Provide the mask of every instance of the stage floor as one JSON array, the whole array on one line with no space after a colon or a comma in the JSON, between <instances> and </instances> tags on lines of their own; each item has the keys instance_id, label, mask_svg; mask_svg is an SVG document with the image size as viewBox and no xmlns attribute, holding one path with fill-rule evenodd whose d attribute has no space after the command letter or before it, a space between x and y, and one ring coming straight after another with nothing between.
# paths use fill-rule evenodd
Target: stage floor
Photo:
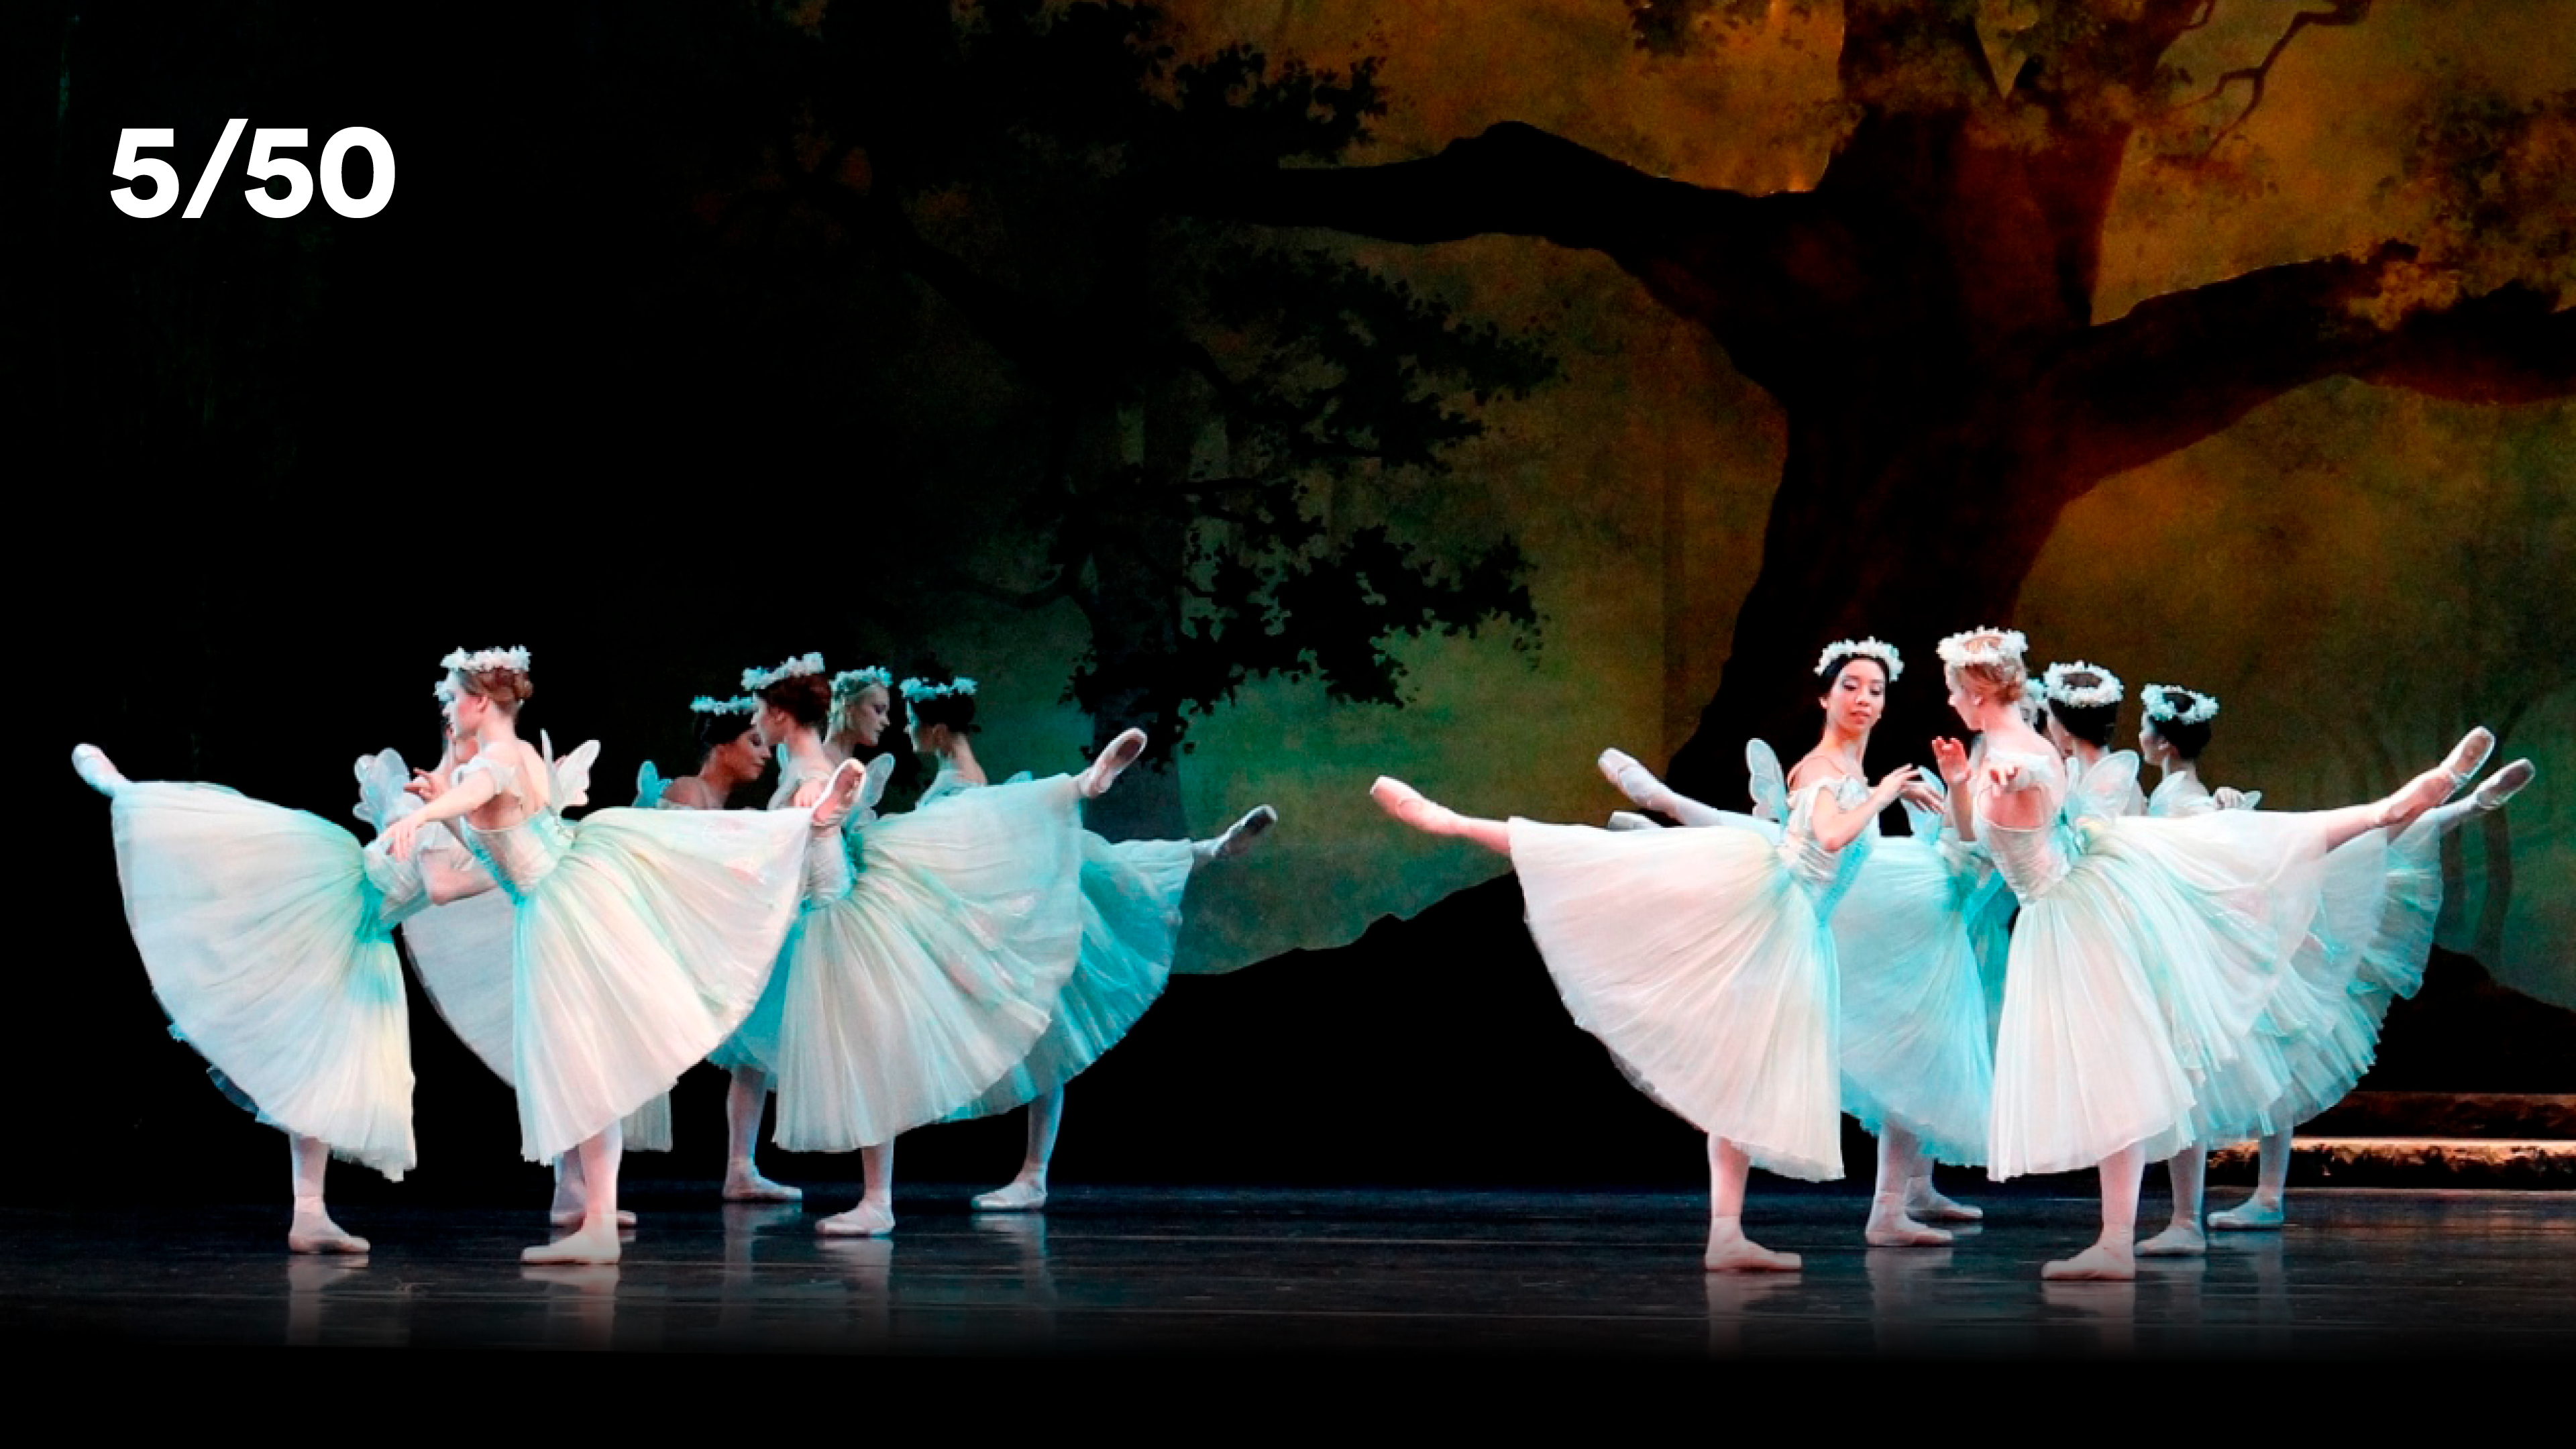
<instances>
[{"instance_id":1,"label":"stage floor","mask_svg":"<svg viewBox=\"0 0 2576 1449\"><path fill-rule=\"evenodd\" d=\"M285 1206L148 1212L0 1211L0 1335L43 1346L317 1346L936 1355L1577 1355L1609 1358L2063 1356L2576 1356L2576 1194L2325 1190L2295 1192L2285 1233L2215 1236L2206 1259L2144 1260L2134 1284L2042 1284L2038 1266L2090 1237L2091 1200L2013 1191L1983 1196L1989 1220L1946 1249L1867 1250L1858 1238L1865 1199L1821 1194L1756 1195L1749 1223L1766 1244L1806 1255L1797 1275L1709 1275L1698 1268L1706 1199L1678 1194L1067 1189L1043 1216L971 1215L958 1192L927 1188L900 1197L901 1229L884 1241L821 1239L811 1224L848 1193L813 1208L722 1207L687 1189L638 1194L643 1221L615 1268L523 1269L516 1252L542 1235L536 1213L373 1207L343 1211L343 1225L375 1242L367 1259L298 1258L283 1252Z\"/></svg>"}]
</instances>

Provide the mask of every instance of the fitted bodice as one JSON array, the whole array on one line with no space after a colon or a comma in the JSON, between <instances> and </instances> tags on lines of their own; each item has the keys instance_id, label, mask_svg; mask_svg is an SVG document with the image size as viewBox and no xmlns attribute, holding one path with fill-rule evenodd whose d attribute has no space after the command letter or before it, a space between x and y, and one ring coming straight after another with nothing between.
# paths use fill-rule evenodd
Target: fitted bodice
<instances>
[{"instance_id":1,"label":"fitted bodice","mask_svg":"<svg viewBox=\"0 0 2576 1449\"><path fill-rule=\"evenodd\" d=\"M2218 807L2211 793L2192 773L2166 773L2147 801L2146 814L2159 817L2189 816L2215 811Z\"/></svg>"},{"instance_id":2,"label":"fitted bodice","mask_svg":"<svg viewBox=\"0 0 2576 1449\"><path fill-rule=\"evenodd\" d=\"M1847 893L1880 829L1875 815L1866 823L1862 832L1840 851L1825 850L1813 835L1813 816L1817 798L1831 790L1839 807L1848 810L1868 799L1869 787L1864 780L1845 778L1817 783L1800 789L1793 798L1790 819L1779 847L1783 858L1797 877L1811 889L1818 919L1829 916L1835 904Z\"/></svg>"},{"instance_id":3,"label":"fitted bodice","mask_svg":"<svg viewBox=\"0 0 2576 1449\"><path fill-rule=\"evenodd\" d=\"M473 853L514 901L526 899L560 862L569 849L574 829L551 810L542 810L514 824L487 831L466 823L463 834Z\"/></svg>"},{"instance_id":4,"label":"fitted bodice","mask_svg":"<svg viewBox=\"0 0 2576 1449\"><path fill-rule=\"evenodd\" d=\"M2052 752L1996 751L1988 753L1988 762L2019 764L2036 782L2028 788L2043 795L2045 810L2040 824L2025 829L1996 824L1985 812L1993 793L1981 784L1976 797L1979 835L2004 882L2025 904L2042 896L2069 872L2071 835L2063 812L2069 785L2063 762Z\"/></svg>"}]
</instances>

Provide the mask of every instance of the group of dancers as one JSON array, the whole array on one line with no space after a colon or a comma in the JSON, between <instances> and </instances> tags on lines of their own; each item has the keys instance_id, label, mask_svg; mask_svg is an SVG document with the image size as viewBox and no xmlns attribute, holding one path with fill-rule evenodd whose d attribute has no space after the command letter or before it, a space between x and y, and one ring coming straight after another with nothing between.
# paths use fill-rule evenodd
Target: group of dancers
<instances>
[{"instance_id":1,"label":"group of dancers","mask_svg":"<svg viewBox=\"0 0 2576 1449\"><path fill-rule=\"evenodd\" d=\"M448 655L437 687L448 745L434 768L410 772L391 750L357 763L368 846L328 822L210 785L129 782L91 745L73 752L79 774L109 798L129 924L159 1000L227 1092L291 1138L294 1252L365 1252L323 1204L331 1155L398 1177L415 1162L398 930L439 1013L516 1090L524 1155L557 1165L556 1241L526 1250L529 1262L615 1262L621 1153L669 1147L668 1088L701 1059L729 1072L727 1198L795 1200L756 1167L757 1137L771 1097L781 1147L863 1155L860 1203L817 1224L826 1235L891 1232L894 1141L905 1130L1028 1107L1028 1153L1016 1179L974 1203L992 1212L1043 1208L1066 1083L1120 1039L1163 989L1192 872L1247 849L1277 818L1263 805L1213 840L1108 843L1080 821L1146 744L1130 729L1078 774L989 784L972 750L974 680L895 680L878 667L828 676L816 654L744 673L742 698L697 700L699 768L667 782L645 766L636 806L583 815L595 742L560 758L517 733L531 662L519 648ZM2439 839L2469 813L2500 808L2535 772L2516 760L2457 801L2495 743L2476 728L2440 764L2376 803L2292 814L2198 779L2219 701L2173 685L2146 688L2138 754L2110 747L2125 688L2110 671L2079 661L2029 675L2019 632L1981 628L1940 641L1949 704L1974 741L1933 740L1934 773L1904 765L1871 783L1861 761L1904 660L1880 639L1835 642L1818 659L1820 740L1786 772L1764 744L1749 745L1755 811L1727 812L1678 795L1626 754L1605 752L1602 771L1638 807L1600 828L1464 817L1385 777L1371 792L1399 821L1506 853L1521 879L1530 931L1569 1011L1645 1093L1708 1133L1712 1188L1708 1270L1794 1271L1741 1226L1750 1167L1817 1181L1841 1176L1840 1116L1854 1114L1879 1140L1870 1245L1931 1246L1981 1214L1933 1187L1932 1164L1982 1165L1992 1178L2098 1168L2100 1240L2043 1270L2049 1278L2130 1278L2136 1254L2203 1252L2205 1228L2279 1227L2292 1128L2337 1101L2369 1067L2387 1006L2419 985L2440 900ZM898 692L936 778L911 812L878 816L892 757L876 753ZM2201 1180L2210 1148L2259 1138L2260 1185L2248 1203L2204 1219ZM2146 1161L2170 1163L2175 1216L2160 1234L2132 1241ZM768 810L723 808L778 762ZM1913 831L1883 837L1880 814L1901 804ZM2162 774L2151 796L2137 786L2141 755Z\"/></svg>"},{"instance_id":2,"label":"group of dancers","mask_svg":"<svg viewBox=\"0 0 2576 1449\"><path fill-rule=\"evenodd\" d=\"M587 801L595 741L562 757L518 735L518 713L534 689L525 648L450 653L436 684L447 744L435 767L412 772L392 750L358 760L359 817L378 833L367 846L328 821L208 784L130 781L93 745L73 751L80 777L108 796L128 920L157 998L229 1096L290 1137L294 1252L365 1253L369 1245L331 1220L323 1193L334 1155L398 1179L416 1162L400 930L429 999L478 1056L515 1088L524 1156L556 1165L555 1239L522 1254L531 1263L610 1263L620 1256L617 1178L623 1150L670 1147L668 1089L701 1059L729 1072L727 1198L781 1201L802 1196L758 1172L753 1149L770 1097L777 1098L775 1140L790 1150L861 1152L866 1181L858 1206L818 1221L825 1235L892 1232L892 1152L898 1134L933 1123L1029 1108L1028 1156L1013 1183L975 1199L983 1211L1043 1208L1066 1083L1120 1039L1165 987L1191 874L1248 849L1278 818L1261 805L1215 839L1111 843L1082 827L1082 804L1108 791L1148 742L1129 729L1078 774L990 784L973 752L975 681L894 679L880 667L827 676L819 654L743 673L741 698L697 700L699 768L667 783L645 765L635 807L565 815ZM914 748L938 775L911 812L877 815L893 758L876 752L900 690ZM765 811L723 808L776 758L779 780Z\"/></svg>"},{"instance_id":3,"label":"group of dancers","mask_svg":"<svg viewBox=\"0 0 2576 1449\"><path fill-rule=\"evenodd\" d=\"M1624 812L1606 828L1465 817L1386 777L1371 792L1387 812L1421 831L1467 838L1508 856L1522 884L1529 929L1569 1012L1652 1098L1708 1133L1713 1205L1704 1265L1712 1271L1795 1271L1800 1260L1750 1240L1741 1223L1749 1167L1814 1181L1841 1177L1840 1116L1853 1114L1878 1137L1877 1181L1864 1239L1887 1248L1950 1242L1937 1223L1983 1216L1932 1188L1931 1163L1981 1164L1992 1179L2096 1168L2102 1199L2099 1241L2042 1271L2050 1279L2129 1279L2137 1256L2205 1252L2202 1184L2209 1149L2259 1138L2259 1188L2206 1227L2279 1228L2292 1128L2338 1101L2370 1066L2388 1004L2419 986L2440 904L2439 839L2470 813L2498 809L2535 774L2516 760L2455 801L2492 752L2493 735L2474 728L2440 764L2378 802L2316 812L2262 812L2257 794L2209 790L2197 776L2219 701L2189 688L2148 686L2137 754L2109 748L2125 688L2109 670L2075 661L2030 676L2020 632L1979 628L1940 641L1949 704L1975 741L1933 740L1934 775L1905 765L1870 783L1861 767L1870 733L1905 665L1897 649L1875 638L1835 642L1819 655L1821 738L1785 775L1766 745L1748 745L1756 813L1729 813L1678 795L1624 753L1604 753L1601 770L1634 803L1685 828ZM2172 1224L2136 1243L2137 1200L2147 1161L2168 1161L2175 1191ZM1880 813L1902 803L1914 833L1883 838ZM2139 791L2140 753L2163 774L2152 796Z\"/></svg>"}]
</instances>

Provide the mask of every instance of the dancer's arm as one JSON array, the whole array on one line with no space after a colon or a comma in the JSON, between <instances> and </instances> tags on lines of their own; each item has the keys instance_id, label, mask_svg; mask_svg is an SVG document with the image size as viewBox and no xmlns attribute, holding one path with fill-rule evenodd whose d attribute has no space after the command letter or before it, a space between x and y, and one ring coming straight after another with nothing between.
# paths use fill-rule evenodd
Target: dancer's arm
<instances>
[{"instance_id":1,"label":"dancer's arm","mask_svg":"<svg viewBox=\"0 0 2576 1449\"><path fill-rule=\"evenodd\" d=\"M1842 809L1829 790L1817 800L1811 818L1811 831L1819 846L1828 851L1841 851L1865 831L1869 823L1893 803L1917 774L1916 767L1907 765L1889 772L1862 802L1848 810Z\"/></svg>"},{"instance_id":2,"label":"dancer's arm","mask_svg":"<svg viewBox=\"0 0 2576 1449\"><path fill-rule=\"evenodd\" d=\"M414 848L414 837L420 828L429 824L461 817L495 798L500 791L491 769L468 770L464 776L418 810L395 822L385 832L389 850L396 859L409 859Z\"/></svg>"},{"instance_id":3,"label":"dancer's arm","mask_svg":"<svg viewBox=\"0 0 2576 1449\"><path fill-rule=\"evenodd\" d=\"M1972 774L1966 747L1956 738L1942 737L1931 741L1937 768L1947 787L1947 807L1954 836L1964 844L1977 840L1972 792L1969 788Z\"/></svg>"}]
</instances>

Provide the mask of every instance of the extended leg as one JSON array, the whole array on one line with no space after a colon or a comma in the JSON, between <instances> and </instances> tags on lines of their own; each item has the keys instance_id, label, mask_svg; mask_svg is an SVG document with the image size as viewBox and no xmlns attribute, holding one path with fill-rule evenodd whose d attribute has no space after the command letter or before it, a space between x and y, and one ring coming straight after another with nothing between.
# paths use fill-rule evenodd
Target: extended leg
<instances>
[{"instance_id":1,"label":"extended leg","mask_svg":"<svg viewBox=\"0 0 2576 1449\"><path fill-rule=\"evenodd\" d=\"M1603 750L1596 763L1607 779L1634 803L1690 826L1706 826L1720 823L1721 812L1696 800L1681 796L1632 757L1619 750Z\"/></svg>"},{"instance_id":2,"label":"extended leg","mask_svg":"<svg viewBox=\"0 0 2576 1449\"><path fill-rule=\"evenodd\" d=\"M827 1236L854 1237L878 1237L890 1234L896 1224L891 1199L895 1143L891 1141L861 1150L864 1180L862 1199L852 1210L822 1219L817 1225L817 1231Z\"/></svg>"},{"instance_id":3,"label":"extended leg","mask_svg":"<svg viewBox=\"0 0 2576 1449\"><path fill-rule=\"evenodd\" d=\"M113 796L119 788L131 782L109 760L102 751L93 745L81 744L72 751L72 764L79 777L102 795Z\"/></svg>"},{"instance_id":4,"label":"extended leg","mask_svg":"<svg viewBox=\"0 0 2576 1449\"><path fill-rule=\"evenodd\" d=\"M1464 837L1506 856L1510 855L1510 833L1508 823L1464 816L1432 802L1407 785L1390 777L1381 777L1372 785L1370 794L1386 812L1402 822L1427 833Z\"/></svg>"},{"instance_id":5,"label":"extended leg","mask_svg":"<svg viewBox=\"0 0 2576 1449\"><path fill-rule=\"evenodd\" d=\"M757 1141L769 1093L769 1074L755 1067L737 1067L731 1073L727 1100L728 1162L722 1197L728 1201L788 1202L801 1201L802 1189L774 1182L759 1173L754 1163Z\"/></svg>"},{"instance_id":6,"label":"extended leg","mask_svg":"<svg viewBox=\"0 0 2576 1449\"><path fill-rule=\"evenodd\" d=\"M584 1198L582 1223L567 1236L523 1251L523 1262L531 1264L606 1264L618 1262L622 1250L618 1235L616 1194L622 1144L620 1128L613 1121L606 1129L575 1147Z\"/></svg>"},{"instance_id":7,"label":"extended leg","mask_svg":"<svg viewBox=\"0 0 2576 1449\"><path fill-rule=\"evenodd\" d=\"M2144 1148L2133 1144L2104 1159L2099 1168L2102 1199L2102 1232L2097 1244L2069 1259L2049 1262L2043 1268L2044 1279L2129 1281L2135 1277L2133 1244L2137 1203L2144 1164Z\"/></svg>"},{"instance_id":8,"label":"extended leg","mask_svg":"<svg viewBox=\"0 0 2576 1449\"><path fill-rule=\"evenodd\" d=\"M1802 1264L1799 1255L1766 1250L1745 1237L1740 1224L1750 1157L1734 1144L1714 1135L1709 1138L1712 1202L1710 1233L1703 1266L1710 1272L1770 1271L1797 1271Z\"/></svg>"},{"instance_id":9,"label":"extended leg","mask_svg":"<svg viewBox=\"0 0 2576 1449\"><path fill-rule=\"evenodd\" d=\"M2198 1256L2206 1253L2206 1240L2202 1224L2207 1150L2194 1145L2177 1153L2168 1163L2173 1198L2171 1223L2164 1231L2139 1243L2137 1253L2147 1256Z\"/></svg>"},{"instance_id":10,"label":"extended leg","mask_svg":"<svg viewBox=\"0 0 2576 1449\"><path fill-rule=\"evenodd\" d=\"M324 1200L324 1180L329 1158L327 1145L317 1138L289 1134L293 1211L288 1243L291 1252L302 1254L367 1254L370 1243L342 1230L328 1215Z\"/></svg>"},{"instance_id":11,"label":"extended leg","mask_svg":"<svg viewBox=\"0 0 2576 1449\"><path fill-rule=\"evenodd\" d=\"M1048 1169L1060 1127L1065 1090L1060 1087L1033 1100L1027 1110L1027 1154L1020 1172L1009 1185L973 1198L973 1206L980 1211L1036 1211L1046 1206Z\"/></svg>"},{"instance_id":12,"label":"extended leg","mask_svg":"<svg viewBox=\"0 0 2576 1449\"><path fill-rule=\"evenodd\" d=\"M2277 1231L2284 1225L2286 1184L2292 1149L2292 1132L2288 1128L2261 1138L2258 1160L2258 1184L2253 1196L2235 1208L2210 1215L2209 1227L2221 1231Z\"/></svg>"},{"instance_id":13,"label":"extended leg","mask_svg":"<svg viewBox=\"0 0 2576 1449\"><path fill-rule=\"evenodd\" d=\"M1935 1246L1951 1243L1952 1233L1927 1226L1910 1215L1907 1199L1910 1184L1924 1168L1919 1142L1909 1131L1891 1122L1885 1125L1880 1133L1875 1194L1864 1236L1870 1247Z\"/></svg>"}]
</instances>

